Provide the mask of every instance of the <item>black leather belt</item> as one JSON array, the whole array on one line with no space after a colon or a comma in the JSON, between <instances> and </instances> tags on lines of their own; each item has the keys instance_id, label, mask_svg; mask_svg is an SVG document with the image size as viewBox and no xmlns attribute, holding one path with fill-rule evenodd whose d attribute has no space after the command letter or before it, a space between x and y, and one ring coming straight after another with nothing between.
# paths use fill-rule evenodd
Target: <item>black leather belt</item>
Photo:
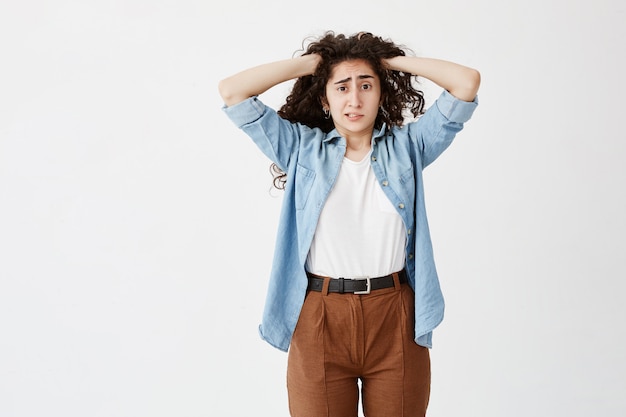
<instances>
[{"instance_id":1,"label":"black leather belt","mask_svg":"<svg viewBox=\"0 0 626 417\"><path fill-rule=\"evenodd\" d=\"M369 294L371 291L385 288L394 287L393 274L387 276L372 278L348 279L342 278L330 279L328 292L341 293L364 294ZM307 272L308 280L308 290L321 292L323 287L324 278ZM398 272L399 280L401 284L407 282L405 269Z\"/></svg>"}]
</instances>

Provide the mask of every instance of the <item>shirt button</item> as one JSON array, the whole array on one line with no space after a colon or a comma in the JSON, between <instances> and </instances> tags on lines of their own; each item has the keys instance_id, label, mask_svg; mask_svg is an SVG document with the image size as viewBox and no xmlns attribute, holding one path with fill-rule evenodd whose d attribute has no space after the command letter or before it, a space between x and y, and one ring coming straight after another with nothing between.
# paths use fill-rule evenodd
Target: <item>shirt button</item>
<instances>
[{"instance_id":1,"label":"shirt button","mask_svg":"<svg viewBox=\"0 0 626 417\"><path fill-rule=\"evenodd\" d=\"M384 186L388 186L388 180L387 182L386 180L382 182L383 187Z\"/></svg>"},{"instance_id":2,"label":"shirt button","mask_svg":"<svg viewBox=\"0 0 626 417\"><path fill-rule=\"evenodd\" d=\"M413 259L413 254L409 254L408 257L409 259Z\"/></svg>"},{"instance_id":3,"label":"shirt button","mask_svg":"<svg viewBox=\"0 0 626 417\"><path fill-rule=\"evenodd\" d=\"M408 229L407 232L408 235L412 234L411 233L411 229Z\"/></svg>"},{"instance_id":4,"label":"shirt button","mask_svg":"<svg viewBox=\"0 0 626 417\"><path fill-rule=\"evenodd\" d=\"M398 204L398 206L400 209L404 209L404 207L405 207L403 203L399 203L401 204Z\"/></svg>"},{"instance_id":5,"label":"shirt button","mask_svg":"<svg viewBox=\"0 0 626 417\"><path fill-rule=\"evenodd\" d=\"M376 161L377 160L376 156L372 155L371 159L372 161Z\"/></svg>"}]
</instances>

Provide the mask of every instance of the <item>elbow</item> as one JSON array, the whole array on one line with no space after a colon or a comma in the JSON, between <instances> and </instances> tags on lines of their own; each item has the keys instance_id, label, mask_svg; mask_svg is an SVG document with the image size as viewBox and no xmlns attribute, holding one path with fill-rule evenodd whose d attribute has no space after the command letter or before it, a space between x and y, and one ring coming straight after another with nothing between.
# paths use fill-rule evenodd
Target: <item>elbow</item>
<instances>
[{"instance_id":1,"label":"elbow","mask_svg":"<svg viewBox=\"0 0 626 417\"><path fill-rule=\"evenodd\" d=\"M467 72L463 89L462 95L463 95L462 99L466 101L473 101L477 94L480 86L481 80L481 75L479 71L469 68Z\"/></svg>"},{"instance_id":2,"label":"elbow","mask_svg":"<svg viewBox=\"0 0 626 417\"><path fill-rule=\"evenodd\" d=\"M453 88L448 90L452 95L461 100L468 102L472 102L476 97L481 81L481 75L477 70L470 68L465 68L463 72L457 79L458 81Z\"/></svg>"},{"instance_id":3,"label":"elbow","mask_svg":"<svg viewBox=\"0 0 626 417\"><path fill-rule=\"evenodd\" d=\"M252 95L245 94L242 89L238 87L237 83L234 79L230 78L222 79L218 84L218 90L221 97L224 103L228 107L242 102Z\"/></svg>"},{"instance_id":4,"label":"elbow","mask_svg":"<svg viewBox=\"0 0 626 417\"><path fill-rule=\"evenodd\" d=\"M222 79L218 84L218 91L222 99L227 106L232 104L233 99L233 95L232 91L229 87L229 84L227 79Z\"/></svg>"}]
</instances>

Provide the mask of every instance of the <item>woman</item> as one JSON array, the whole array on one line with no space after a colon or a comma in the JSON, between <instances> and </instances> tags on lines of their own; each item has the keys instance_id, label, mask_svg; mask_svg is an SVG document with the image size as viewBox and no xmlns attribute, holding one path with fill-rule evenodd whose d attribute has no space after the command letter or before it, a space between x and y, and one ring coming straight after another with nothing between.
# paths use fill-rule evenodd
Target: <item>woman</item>
<instances>
[{"instance_id":1,"label":"woman","mask_svg":"<svg viewBox=\"0 0 626 417\"><path fill-rule=\"evenodd\" d=\"M260 332L266 342L289 353L287 376L290 412L293 417L357 416L359 394L358 381L362 383L362 406L367 417L425 415L430 391L430 362L428 349L432 347L432 330L442 321L444 305L435 266L425 210L422 170L446 149L476 108L480 75L476 70L447 61L409 56L391 41L363 32L349 36L329 32L309 43L305 52L294 58L253 67L220 81L219 88L226 114L257 143L279 173L274 183L285 190L267 299ZM257 96L277 84L296 78L295 85L278 113L262 103ZM411 82L420 75L443 88L440 98L424 113L424 96ZM414 119L405 123L410 112Z\"/></svg>"}]
</instances>

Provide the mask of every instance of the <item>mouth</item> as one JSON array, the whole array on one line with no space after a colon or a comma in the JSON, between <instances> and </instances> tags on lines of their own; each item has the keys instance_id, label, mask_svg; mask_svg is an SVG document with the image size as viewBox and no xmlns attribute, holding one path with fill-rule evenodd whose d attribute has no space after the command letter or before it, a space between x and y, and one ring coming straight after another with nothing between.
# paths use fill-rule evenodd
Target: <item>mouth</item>
<instances>
[{"instance_id":1,"label":"mouth","mask_svg":"<svg viewBox=\"0 0 626 417\"><path fill-rule=\"evenodd\" d=\"M348 113L344 115L349 119L347 120L355 121L363 117L363 115L354 113Z\"/></svg>"}]
</instances>

